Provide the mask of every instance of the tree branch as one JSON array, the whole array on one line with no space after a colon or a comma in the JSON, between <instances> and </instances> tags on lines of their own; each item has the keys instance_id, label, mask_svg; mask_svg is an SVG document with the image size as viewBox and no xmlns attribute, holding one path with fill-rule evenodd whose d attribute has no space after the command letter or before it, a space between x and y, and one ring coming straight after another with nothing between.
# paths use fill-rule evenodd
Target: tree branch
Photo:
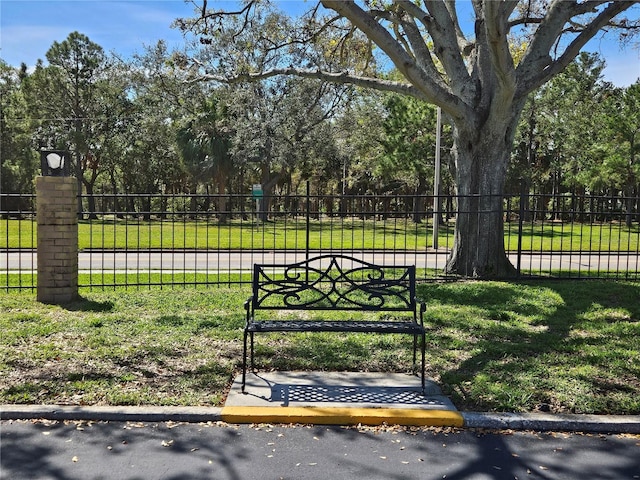
<instances>
[{"instance_id":1,"label":"tree branch","mask_svg":"<svg viewBox=\"0 0 640 480\"><path fill-rule=\"evenodd\" d=\"M507 32L507 21L510 14L509 8L504 8L503 4L489 1L484 3L485 16L485 25L489 51L496 75L502 90L510 90L512 95L515 88L515 80L513 59L509 50ZM511 11L516 5L511 5Z\"/></svg>"},{"instance_id":2,"label":"tree branch","mask_svg":"<svg viewBox=\"0 0 640 480\"><path fill-rule=\"evenodd\" d=\"M254 73L241 74L231 77L225 77L206 73L195 77L192 81L200 82L205 81L214 81L227 84L234 84L248 82L253 82L270 78L281 75L320 80L338 84L350 84L359 87L391 92L407 95L423 100L428 101L423 92L411 84L386 80L382 79L352 75L345 72L328 72L317 70L302 69L291 67L285 68L276 68L262 72Z\"/></svg>"},{"instance_id":3,"label":"tree branch","mask_svg":"<svg viewBox=\"0 0 640 480\"><path fill-rule=\"evenodd\" d=\"M398 69L416 89L422 92L421 96L413 95L413 96L441 106L446 112L455 117L462 117L473 114L473 110L452 93L449 88L444 89L422 69L418 66L413 58L402 48L400 43L394 38L389 31L377 22L375 18L357 5L353 0L321 0L322 4L327 8L335 11L347 19L383 50Z\"/></svg>"},{"instance_id":4,"label":"tree branch","mask_svg":"<svg viewBox=\"0 0 640 480\"><path fill-rule=\"evenodd\" d=\"M455 0L445 0L445 5L450 15L456 30L456 34L458 39L458 47L464 56L468 55L475 43L469 41L465 36L461 29L456 9Z\"/></svg>"},{"instance_id":5,"label":"tree branch","mask_svg":"<svg viewBox=\"0 0 640 480\"><path fill-rule=\"evenodd\" d=\"M442 78L442 74L438 70L433 61L431 53L425 42L419 29L412 16L410 20L401 20L401 25L408 39L419 67L423 69L440 87L445 90L449 88Z\"/></svg>"},{"instance_id":6,"label":"tree branch","mask_svg":"<svg viewBox=\"0 0 640 480\"><path fill-rule=\"evenodd\" d=\"M526 66L530 68L523 68L522 72L518 72L520 65L517 70L518 82L518 91L516 95L520 97L527 95L529 92L542 85L569 65L588 41L592 39L598 31L609 24L614 17L636 4L638 1L617 1L612 2L584 27L556 60L552 60L547 56L548 61L544 67L537 70L531 70L531 64ZM582 13L588 12L584 4L579 4L568 10L572 12L580 11ZM556 41L562 32L562 27L556 34ZM570 20L566 18L565 23ZM604 2L596 2L599 4Z\"/></svg>"},{"instance_id":7,"label":"tree branch","mask_svg":"<svg viewBox=\"0 0 640 480\"><path fill-rule=\"evenodd\" d=\"M470 79L470 75L459 48L459 40L458 33L460 30L459 26L452 16L446 4L439 0L430 0L425 2L425 6L431 15L433 21L428 24L427 28L430 35L434 42L434 52L440 60L448 76L452 79L452 83L466 83ZM408 0L403 0L403 6L407 3L412 3Z\"/></svg>"}]
</instances>

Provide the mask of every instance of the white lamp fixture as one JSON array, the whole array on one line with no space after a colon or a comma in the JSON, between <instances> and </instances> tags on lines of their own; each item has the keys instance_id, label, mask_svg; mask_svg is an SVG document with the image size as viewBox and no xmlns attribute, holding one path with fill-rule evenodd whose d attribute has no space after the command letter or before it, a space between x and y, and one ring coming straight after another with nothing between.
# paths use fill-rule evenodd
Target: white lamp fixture
<instances>
[{"instance_id":1,"label":"white lamp fixture","mask_svg":"<svg viewBox=\"0 0 640 480\"><path fill-rule=\"evenodd\" d=\"M69 176L69 167L67 159L68 157L68 152L56 150L40 150L41 158L41 168L43 176Z\"/></svg>"}]
</instances>

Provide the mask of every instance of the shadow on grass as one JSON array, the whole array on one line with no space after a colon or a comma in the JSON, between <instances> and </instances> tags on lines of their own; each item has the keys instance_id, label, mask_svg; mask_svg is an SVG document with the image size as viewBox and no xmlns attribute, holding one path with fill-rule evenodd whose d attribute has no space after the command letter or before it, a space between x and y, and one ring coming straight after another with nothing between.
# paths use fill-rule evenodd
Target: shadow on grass
<instances>
[{"instance_id":1,"label":"shadow on grass","mask_svg":"<svg viewBox=\"0 0 640 480\"><path fill-rule=\"evenodd\" d=\"M5 402L20 404L36 404L49 402L48 398L55 398L59 401L67 401L73 396L85 390L89 390L97 385L103 386L116 383L121 380L117 375L104 371L53 371L47 370L27 381L13 385L1 392Z\"/></svg>"},{"instance_id":2,"label":"shadow on grass","mask_svg":"<svg viewBox=\"0 0 640 480\"><path fill-rule=\"evenodd\" d=\"M388 335L362 333L352 334L329 332L320 333L270 334L256 336L256 366L258 370L284 370L357 371L411 371L412 339L407 335Z\"/></svg>"},{"instance_id":3,"label":"shadow on grass","mask_svg":"<svg viewBox=\"0 0 640 480\"><path fill-rule=\"evenodd\" d=\"M192 371L185 373L185 379L195 387L200 390L214 392L221 392L228 388L233 378L235 364L232 362L209 361L204 365L199 366Z\"/></svg>"},{"instance_id":4,"label":"shadow on grass","mask_svg":"<svg viewBox=\"0 0 640 480\"><path fill-rule=\"evenodd\" d=\"M628 411L612 413L640 413L640 386L637 363L640 334L640 285L620 282L566 282L512 283L476 282L443 285L433 284L419 286L419 296L428 303L425 321L430 329L428 349L432 368L440 375L445 391L450 394L458 407L466 409L549 411L608 413L619 400L614 401L609 397L613 394L629 396L624 403Z\"/></svg>"},{"instance_id":5,"label":"shadow on grass","mask_svg":"<svg viewBox=\"0 0 640 480\"><path fill-rule=\"evenodd\" d=\"M99 312L108 312L114 310L114 303L111 301L97 301L88 299L82 296L79 296L78 299L68 303L62 304L61 307L69 311Z\"/></svg>"}]
</instances>

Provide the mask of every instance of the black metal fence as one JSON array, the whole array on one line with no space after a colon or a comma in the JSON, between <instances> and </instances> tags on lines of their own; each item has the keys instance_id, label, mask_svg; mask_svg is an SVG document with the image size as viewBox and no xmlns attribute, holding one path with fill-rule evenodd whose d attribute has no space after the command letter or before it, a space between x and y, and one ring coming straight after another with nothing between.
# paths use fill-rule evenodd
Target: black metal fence
<instances>
[{"instance_id":1,"label":"black metal fence","mask_svg":"<svg viewBox=\"0 0 640 480\"><path fill-rule=\"evenodd\" d=\"M137 194L82 196L83 210L79 216L79 287L112 288L123 286L133 288L229 285L249 282L252 264L256 262L290 263L317 253L345 253L373 263L392 265L416 265L421 281L447 277L443 271L452 245L458 199L453 196L388 196L284 195L257 198L249 195L158 195ZM638 198L527 194L504 197L505 246L510 260L522 277L640 279L640 215ZM35 195L1 194L0 199L0 289L34 289L36 284L37 252L35 209Z\"/></svg>"}]
</instances>

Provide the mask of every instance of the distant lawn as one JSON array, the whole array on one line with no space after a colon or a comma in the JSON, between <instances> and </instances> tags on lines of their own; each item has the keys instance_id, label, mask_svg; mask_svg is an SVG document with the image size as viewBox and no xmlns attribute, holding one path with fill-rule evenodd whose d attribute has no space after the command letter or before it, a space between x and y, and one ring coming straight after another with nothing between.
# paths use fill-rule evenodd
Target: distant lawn
<instances>
[{"instance_id":1,"label":"distant lawn","mask_svg":"<svg viewBox=\"0 0 640 480\"><path fill-rule=\"evenodd\" d=\"M186 221L145 221L137 219L94 221L81 221L79 225L79 248L134 249L246 249L304 249L306 245L306 226L304 218L296 217L256 224L255 222L235 220L227 224ZM417 224L406 218L390 218L383 220L344 219L336 216L310 221L309 249L373 250L422 250L432 246L433 229L430 221ZM640 252L640 227L636 224L630 228L621 223L591 224L549 222L523 225L522 248L526 251L546 252L551 251L586 251ZM9 248L31 248L37 245L36 225L32 220L1 220L0 225L0 249L5 242ZM505 244L508 250L516 251L518 247L518 222L505 223ZM452 247L454 224L450 222L439 229L439 246L445 248Z\"/></svg>"},{"instance_id":2,"label":"distant lawn","mask_svg":"<svg viewBox=\"0 0 640 480\"><path fill-rule=\"evenodd\" d=\"M427 373L450 395L458 408L470 410L640 414L640 283L591 281L539 281L534 283L474 282L420 285L419 296L427 301L428 346ZM175 289L166 286L162 289L100 292L84 291L82 300L63 307L39 304L32 293L0 293L0 403L40 403L112 405L220 405L241 362L242 304L248 293L247 288ZM257 361L261 369L360 371L409 371L411 343L403 336L325 334L260 336L257 341Z\"/></svg>"},{"instance_id":3,"label":"distant lawn","mask_svg":"<svg viewBox=\"0 0 640 480\"><path fill-rule=\"evenodd\" d=\"M138 291L161 288L167 290L178 288L210 289L215 288L219 285L237 285L241 283L247 284L251 282L251 273L207 272L200 273L194 272L185 272L178 270L172 272L166 269L162 273L158 271L142 271L130 273L115 273L99 270L89 273L78 273L78 283L89 292L96 291L129 289L134 293ZM37 272L23 273L0 273L0 294L14 289L31 290L35 291L37 287Z\"/></svg>"}]
</instances>

